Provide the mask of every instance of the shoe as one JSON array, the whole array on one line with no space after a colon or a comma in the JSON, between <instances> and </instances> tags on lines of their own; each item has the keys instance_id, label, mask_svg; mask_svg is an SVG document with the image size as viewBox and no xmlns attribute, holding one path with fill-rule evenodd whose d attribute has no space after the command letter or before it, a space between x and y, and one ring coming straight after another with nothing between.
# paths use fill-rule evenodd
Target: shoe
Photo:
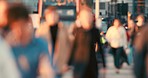
<instances>
[{"instance_id":1,"label":"shoe","mask_svg":"<svg viewBox=\"0 0 148 78\"><path fill-rule=\"evenodd\" d=\"M120 72L118 68L116 71L116 74L119 74Z\"/></svg>"}]
</instances>

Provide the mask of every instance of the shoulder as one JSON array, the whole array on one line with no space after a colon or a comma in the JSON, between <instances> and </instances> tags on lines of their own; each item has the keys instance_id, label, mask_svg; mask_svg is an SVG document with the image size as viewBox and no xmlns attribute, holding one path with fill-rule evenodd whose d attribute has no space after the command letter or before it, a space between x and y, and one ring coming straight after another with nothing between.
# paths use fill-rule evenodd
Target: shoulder
<instances>
[{"instance_id":1,"label":"shoulder","mask_svg":"<svg viewBox=\"0 0 148 78\"><path fill-rule=\"evenodd\" d=\"M46 22L42 22L44 23L41 23L39 28L37 29L45 29L49 27Z\"/></svg>"},{"instance_id":2,"label":"shoulder","mask_svg":"<svg viewBox=\"0 0 148 78\"><path fill-rule=\"evenodd\" d=\"M120 28L122 31L126 31L126 29L122 26L120 26Z\"/></svg>"},{"instance_id":3,"label":"shoulder","mask_svg":"<svg viewBox=\"0 0 148 78\"><path fill-rule=\"evenodd\" d=\"M49 27L46 22L42 23L41 23L39 28L37 30L36 28L35 35L36 37L40 37L43 36L48 33Z\"/></svg>"},{"instance_id":4,"label":"shoulder","mask_svg":"<svg viewBox=\"0 0 148 78\"><path fill-rule=\"evenodd\" d=\"M120 26L120 28L125 30L124 26Z\"/></svg>"},{"instance_id":5,"label":"shoulder","mask_svg":"<svg viewBox=\"0 0 148 78\"><path fill-rule=\"evenodd\" d=\"M142 50L145 44L148 44L148 36L147 35L148 31L148 27L146 26L142 28L141 31L140 31L136 34L135 43L135 47L138 51Z\"/></svg>"},{"instance_id":6,"label":"shoulder","mask_svg":"<svg viewBox=\"0 0 148 78\"><path fill-rule=\"evenodd\" d=\"M96 34L99 34L100 32L100 30L94 27L95 28L93 28L90 30Z\"/></svg>"},{"instance_id":7,"label":"shoulder","mask_svg":"<svg viewBox=\"0 0 148 78\"><path fill-rule=\"evenodd\" d=\"M5 40L0 37L0 51L5 51L3 52L8 51L10 50L10 46L9 45Z\"/></svg>"},{"instance_id":8,"label":"shoulder","mask_svg":"<svg viewBox=\"0 0 148 78\"><path fill-rule=\"evenodd\" d=\"M106 31L109 32L115 29L115 28L116 27L113 26L109 27L110 28Z\"/></svg>"},{"instance_id":9,"label":"shoulder","mask_svg":"<svg viewBox=\"0 0 148 78\"><path fill-rule=\"evenodd\" d=\"M0 57L8 57L8 55L10 59L11 57L10 58L11 53L11 49L8 43L6 42L0 37Z\"/></svg>"},{"instance_id":10,"label":"shoulder","mask_svg":"<svg viewBox=\"0 0 148 78\"><path fill-rule=\"evenodd\" d=\"M113 26L109 27L108 31L109 30L111 30L115 28L116 27Z\"/></svg>"},{"instance_id":11,"label":"shoulder","mask_svg":"<svg viewBox=\"0 0 148 78\"><path fill-rule=\"evenodd\" d=\"M33 42L37 48L38 48L42 51L48 52L48 43L45 39L41 38L35 38L34 37Z\"/></svg>"}]
</instances>

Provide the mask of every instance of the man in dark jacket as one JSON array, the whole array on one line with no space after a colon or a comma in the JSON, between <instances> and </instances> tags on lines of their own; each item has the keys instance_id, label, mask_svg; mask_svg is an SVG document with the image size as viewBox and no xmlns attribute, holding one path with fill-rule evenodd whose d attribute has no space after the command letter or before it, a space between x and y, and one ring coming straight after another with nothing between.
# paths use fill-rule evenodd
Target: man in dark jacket
<instances>
[{"instance_id":1,"label":"man in dark jacket","mask_svg":"<svg viewBox=\"0 0 148 78\"><path fill-rule=\"evenodd\" d=\"M135 53L134 64L134 71L136 78L147 78L148 68L147 70L148 62L148 56L147 51L148 53L148 46L147 48L148 44L148 35L147 37L148 29L147 25L148 25L148 24L146 25L138 32L141 34L136 34L136 37L134 45L135 50L134 48Z\"/></svg>"},{"instance_id":2,"label":"man in dark jacket","mask_svg":"<svg viewBox=\"0 0 148 78\"><path fill-rule=\"evenodd\" d=\"M74 44L72 50L72 56L74 68L74 78L97 78L98 76L98 69L96 55L95 50L95 46L96 44L99 39L96 38L100 37L96 34L99 34L95 28L94 29L92 25L93 20L93 16L90 10L86 8L83 8L80 13L80 19L79 19L81 23L82 26L81 27L76 29L75 33L75 37Z\"/></svg>"}]
</instances>

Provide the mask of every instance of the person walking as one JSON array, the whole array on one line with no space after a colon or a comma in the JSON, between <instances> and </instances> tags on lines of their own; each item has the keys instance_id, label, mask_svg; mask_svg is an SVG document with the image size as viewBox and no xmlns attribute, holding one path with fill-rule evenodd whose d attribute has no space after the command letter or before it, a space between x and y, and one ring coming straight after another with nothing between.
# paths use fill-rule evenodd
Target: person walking
<instances>
[{"instance_id":1,"label":"person walking","mask_svg":"<svg viewBox=\"0 0 148 78\"><path fill-rule=\"evenodd\" d=\"M88 8L85 8L81 9L81 10L79 14L79 18L81 25L81 27L77 28L75 32L74 33L75 37L73 45L71 59L70 61L73 66L74 66L74 70L73 72L74 78L98 78L98 69L96 55L95 49L96 45L99 42L96 42L100 39L98 39L99 35L97 34L99 34L95 28L93 28L93 15L90 10L86 9Z\"/></svg>"},{"instance_id":2,"label":"person walking","mask_svg":"<svg viewBox=\"0 0 148 78\"><path fill-rule=\"evenodd\" d=\"M60 17L58 13L56 8L52 6L48 6L50 7L47 7L44 13L45 15L45 22L38 28L40 29L37 29L36 33L36 37L41 37L45 39L48 43L48 47L49 51L52 56L52 66L54 69L55 74L57 77L55 78L61 78L64 71L67 70L67 65L70 53L71 47L70 38L69 40L68 32L66 26L65 28L63 24L59 19Z\"/></svg>"},{"instance_id":3,"label":"person walking","mask_svg":"<svg viewBox=\"0 0 148 78\"><path fill-rule=\"evenodd\" d=\"M7 42L11 45L12 49L12 53L14 54L15 60L17 63L17 67L19 68L19 72L20 72L22 78L37 78L39 76L39 72L40 62L42 62L42 59L46 57L50 59L50 57L48 51L48 45L43 41L46 41L39 38L34 38L34 31L31 18L29 16L29 11L23 4L19 3L13 3L10 8L9 6L8 12L8 16L7 14L9 27L9 32L6 37Z\"/></svg>"},{"instance_id":4,"label":"person walking","mask_svg":"<svg viewBox=\"0 0 148 78\"><path fill-rule=\"evenodd\" d=\"M145 24L144 26L139 33L142 33L137 36L136 37L134 43L134 52L133 50L134 54L134 69L133 67L134 73L136 78L147 78L148 76L148 55L147 54L148 50L147 52L148 48L147 49L148 42L147 44L148 40L147 34L148 32L148 26L147 28L148 24Z\"/></svg>"},{"instance_id":5,"label":"person walking","mask_svg":"<svg viewBox=\"0 0 148 78\"><path fill-rule=\"evenodd\" d=\"M8 3L6 1L2 0L0 2L1 7L0 5L0 7L1 11L0 9L0 19L1 17L0 22L0 78L21 78L20 74L18 70L18 68L16 64L16 62L14 58L14 56L11 50L10 46L5 40L2 35L4 31L3 28L6 27L7 23L7 15Z\"/></svg>"},{"instance_id":6,"label":"person walking","mask_svg":"<svg viewBox=\"0 0 148 78\"><path fill-rule=\"evenodd\" d=\"M137 24L137 31L140 31L141 27L142 29L145 23L145 19L144 15L138 15L136 19L137 21L136 26Z\"/></svg>"},{"instance_id":7,"label":"person walking","mask_svg":"<svg viewBox=\"0 0 148 78\"><path fill-rule=\"evenodd\" d=\"M127 58L126 54L124 50L128 49L127 48L127 44L128 46L127 42L127 38L125 29L122 25L119 19L114 19L113 26L110 27L107 32L106 37L106 38L108 42L111 47L110 51L113 55L114 59L114 64L117 70L116 69L116 73L119 73L119 70L122 66L122 64L125 60L127 63Z\"/></svg>"}]
</instances>

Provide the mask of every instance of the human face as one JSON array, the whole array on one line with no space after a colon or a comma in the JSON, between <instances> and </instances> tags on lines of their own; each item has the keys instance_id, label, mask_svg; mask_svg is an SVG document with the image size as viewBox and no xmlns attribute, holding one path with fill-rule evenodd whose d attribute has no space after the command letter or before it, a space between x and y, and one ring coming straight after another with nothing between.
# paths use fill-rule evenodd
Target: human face
<instances>
[{"instance_id":1,"label":"human face","mask_svg":"<svg viewBox=\"0 0 148 78\"><path fill-rule=\"evenodd\" d=\"M84 10L80 12L80 14L79 19L81 24L83 28L87 30L91 29L92 19L93 21L92 14L87 11Z\"/></svg>"},{"instance_id":2,"label":"human face","mask_svg":"<svg viewBox=\"0 0 148 78\"><path fill-rule=\"evenodd\" d=\"M22 31L21 40L21 44L26 45L32 40L33 36L34 30L32 22L32 20L28 21L27 21L25 25L25 27L24 25L21 29Z\"/></svg>"},{"instance_id":3,"label":"human face","mask_svg":"<svg viewBox=\"0 0 148 78\"><path fill-rule=\"evenodd\" d=\"M119 27L121 24L119 20L115 19L114 24L115 27Z\"/></svg>"},{"instance_id":4,"label":"human face","mask_svg":"<svg viewBox=\"0 0 148 78\"><path fill-rule=\"evenodd\" d=\"M143 23L144 21L144 17L140 15L137 17L137 21Z\"/></svg>"},{"instance_id":5,"label":"human face","mask_svg":"<svg viewBox=\"0 0 148 78\"><path fill-rule=\"evenodd\" d=\"M14 38L17 38L15 40L21 42L22 41L22 39L27 39L28 37L30 37L30 33L27 33L26 35L25 30L28 30L26 29L28 27L28 21L25 20L18 20L12 23L10 26L11 27L11 32L13 33ZM26 36L27 35L27 36Z\"/></svg>"},{"instance_id":6,"label":"human face","mask_svg":"<svg viewBox=\"0 0 148 78\"><path fill-rule=\"evenodd\" d=\"M55 24L59 21L59 16L57 12L51 12L47 14L46 13L45 17L47 24L51 26Z\"/></svg>"}]
</instances>

